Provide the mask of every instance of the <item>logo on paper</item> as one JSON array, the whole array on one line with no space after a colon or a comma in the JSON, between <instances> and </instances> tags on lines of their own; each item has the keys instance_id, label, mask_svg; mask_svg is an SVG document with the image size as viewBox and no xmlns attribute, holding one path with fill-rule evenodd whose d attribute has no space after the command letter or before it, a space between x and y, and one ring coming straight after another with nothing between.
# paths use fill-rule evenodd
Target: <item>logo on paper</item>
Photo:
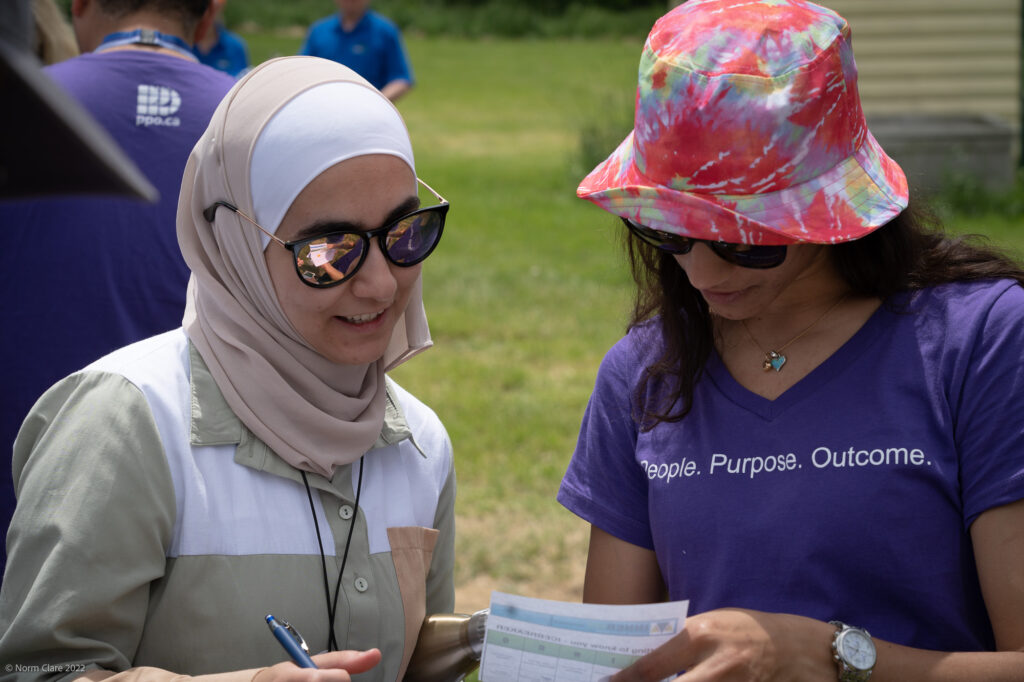
<instances>
[{"instance_id":1,"label":"logo on paper","mask_svg":"<svg viewBox=\"0 0 1024 682\"><path fill-rule=\"evenodd\" d=\"M650 635L663 635L672 634L675 630L675 621L662 621L660 622L655 622L651 623L650 630Z\"/></svg>"},{"instance_id":2,"label":"logo on paper","mask_svg":"<svg viewBox=\"0 0 1024 682\"><path fill-rule=\"evenodd\" d=\"M177 91L169 87L139 84L137 93L136 126L168 126L175 127L180 126L180 119L174 115L179 109L181 105L181 97Z\"/></svg>"}]
</instances>

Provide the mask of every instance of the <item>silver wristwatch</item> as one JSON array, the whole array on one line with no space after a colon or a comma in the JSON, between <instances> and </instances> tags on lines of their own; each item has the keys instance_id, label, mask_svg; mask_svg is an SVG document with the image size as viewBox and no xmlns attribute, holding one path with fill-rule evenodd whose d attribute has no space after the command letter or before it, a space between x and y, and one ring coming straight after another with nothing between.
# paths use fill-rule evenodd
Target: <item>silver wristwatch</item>
<instances>
[{"instance_id":1,"label":"silver wristwatch","mask_svg":"<svg viewBox=\"0 0 1024 682\"><path fill-rule=\"evenodd\" d=\"M830 624L838 628L833 637L832 648L832 655L838 666L838 678L840 682L868 682L876 661L876 649L870 635L866 630L848 625L839 621L830 621Z\"/></svg>"}]
</instances>

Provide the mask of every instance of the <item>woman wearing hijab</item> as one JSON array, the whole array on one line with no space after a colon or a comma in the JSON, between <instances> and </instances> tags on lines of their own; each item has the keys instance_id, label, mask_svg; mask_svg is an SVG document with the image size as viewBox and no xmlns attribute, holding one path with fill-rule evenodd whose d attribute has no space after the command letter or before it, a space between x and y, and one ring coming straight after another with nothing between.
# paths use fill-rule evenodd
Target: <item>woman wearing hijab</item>
<instances>
[{"instance_id":1,"label":"woman wearing hijab","mask_svg":"<svg viewBox=\"0 0 1024 682\"><path fill-rule=\"evenodd\" d=\"M682 633L613 679L657 680L685 671L682 680L857 681L1024 680L1024 423L1017 408L1024 400L1024 269L998 251L931 229L910 206L905 174L869 134L861 108L849 25L831 10L800 0L690 0L662 17L652 29L641 57L634 130L617 150L582 181L577 194L623 220L638 288L629 332L605 356L558 499L592 526L583 600L600 603L688 600L688 616Z\"/></svg>"},{"instance_id":2,"label":"woman wearing hijab","mask_svg":"<svg viewBox=\"0 0 1024 682\"><path fill-rule=\"evenodd\" d=\"M41 678L64 672L142 681L218 672L237 681L313 675L291 663L266 626L268 613L291 623L305 638L314 659L331 680L366 671L366 679L401 680L425 614L453 610L454 471L448 434L432 411L386 376L386 372L431 345L421 294L421 264L439 241L449 204L428 188L432 203L421 207L411 145L402 119L389 101L348 68L317 58L293 57L269 61L240 81L224 99L188 161L179 201L178 238L192 273L183 327L122 349L58 383L35 406L15 443L14 466L18 503L8 540L10 557L0 597L0 658L18 678Z\"/></svg>"}]
</instances>

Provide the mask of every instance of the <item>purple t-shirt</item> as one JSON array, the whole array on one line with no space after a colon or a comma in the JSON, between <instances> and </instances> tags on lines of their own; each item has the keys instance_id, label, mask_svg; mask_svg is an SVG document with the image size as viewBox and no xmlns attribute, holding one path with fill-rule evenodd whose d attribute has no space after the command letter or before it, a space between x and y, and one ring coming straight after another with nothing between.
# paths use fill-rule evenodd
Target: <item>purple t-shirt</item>
<instances>
[{"instance_id":1,"label":"purple t-shirt","mask_svg":"<svg viewBox=\"0 0 1024 682\"><path fill-rule=\"evenodd\" d=\"M108 196L53 197L0 202L0 319L4 319L4 333L0 339L0 375L5 383L0 393L0 450L6 463L0 470L0 534L5 532L14 505L9 456L19 426L36 399L56 381L121 346L181 325L189 272L178 246L174 220L185 162L221 98L235 82L229 75L193 61L141 50L126 50L86 54L48 67L45 72L76 99L108 132L161 194L158 203ZM61 163L60 149L40 149L55 164Z\"/></svg>"},{"instance_id":2,"label":"purple t-shirt","mask_svg":"<svg viewBox=\"0 0 1024 682\"><path fill-rule=\"evenodd\" d=\"M605 356L582 425L577 447L557 499L576 514L620 539L655 551L672 600L689 599L691 614L727 606L799 614L823 620L842 619L892 642L939 650L992 650L995 644L978 583L969 533L970 523L986 509L1024 498L1024 423L1018 411L1024 402L1024 288L1005 281L940 286L893 300L903 311L883 306L840 350L776 400L766 400L737 384L714 353L696 390L693 411L682 420L641 433L631 418L635 387L662 347L657 324L634 329Z\"/></svg>"}]
</instances>

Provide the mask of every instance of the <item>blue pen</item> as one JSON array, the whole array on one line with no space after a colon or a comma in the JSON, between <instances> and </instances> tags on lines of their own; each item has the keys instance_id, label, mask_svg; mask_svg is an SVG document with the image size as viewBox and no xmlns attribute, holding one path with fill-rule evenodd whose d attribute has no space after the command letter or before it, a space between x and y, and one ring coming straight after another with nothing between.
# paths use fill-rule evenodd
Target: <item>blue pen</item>
<instances>
[{"instance_id":1,"label":"blue pen","mask_svg":"<svg viewBox=\"0 0 1024 682\"><path fill-rule=\"evenodd\" d=\"M318 668L309 655L307 645L299 633L286 621L277 622L273 615L268 614L265 619L271 631L275 637L282 645L295 664L303 668Z\"/></svg>"}]
</instances>

